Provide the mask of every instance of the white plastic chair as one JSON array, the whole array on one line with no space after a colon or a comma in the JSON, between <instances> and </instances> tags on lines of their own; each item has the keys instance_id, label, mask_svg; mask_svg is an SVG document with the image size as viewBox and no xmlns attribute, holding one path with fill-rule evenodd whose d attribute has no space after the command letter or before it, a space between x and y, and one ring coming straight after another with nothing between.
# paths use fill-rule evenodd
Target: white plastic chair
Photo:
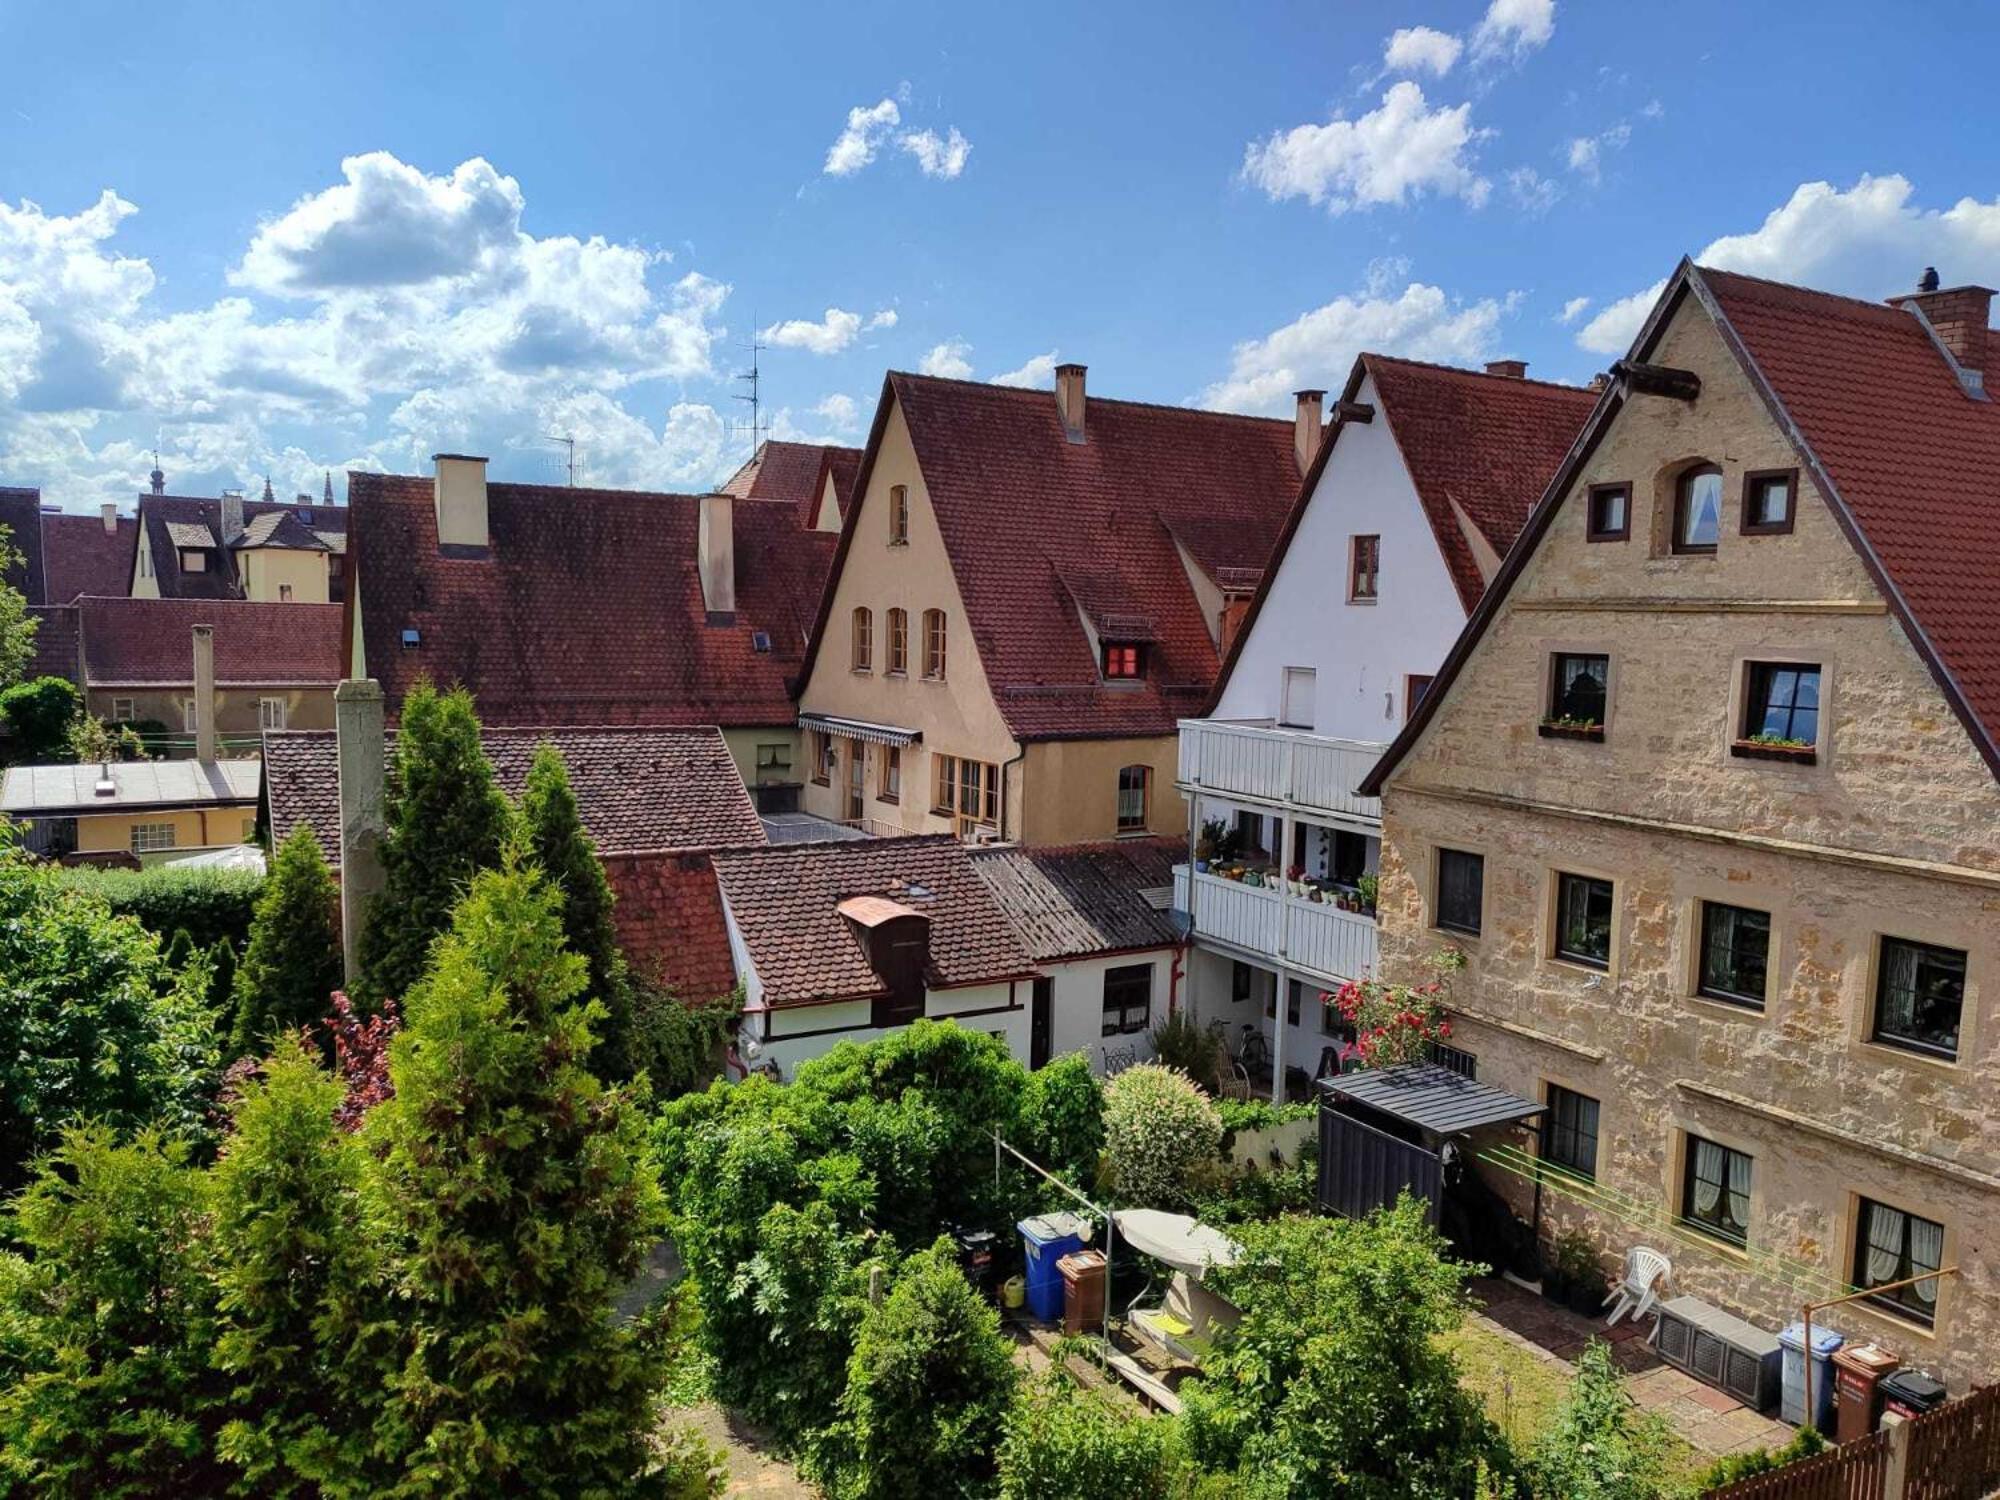
<instances>
[{"instance_id":1,"label":"white plastic chair","mask_svg":"<svg viewBox=\"0 0 2000 1500\"><path fill-rule=\"evenodd\" d=\"M1616 1304L1607 1320L1607 1326L1615 1325L1629 1311L1635 1321L1648 1314L1671 1272L1671 1263L1665 1255L1648 1247L1634 1247L1628 1250L1622 1282L1606 1296L1605 1305Z\"/></svg>"}]
</instances>

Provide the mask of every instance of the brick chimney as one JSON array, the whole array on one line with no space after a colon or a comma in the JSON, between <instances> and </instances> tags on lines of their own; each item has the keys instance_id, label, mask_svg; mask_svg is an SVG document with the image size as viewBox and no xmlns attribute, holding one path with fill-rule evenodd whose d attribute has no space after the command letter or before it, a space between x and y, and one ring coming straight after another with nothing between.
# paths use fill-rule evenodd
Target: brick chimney
<instances>
[{"instance_id":1,"label":"brick chimney","mask_svg":"<svg viewBox=\"0 0 2000 1500\"><path fill-rule=\"evenodd\" d=\"M385 882L381 851L386 829L384 792L385 748L383 692L373 679L349 679L336 686L335 700L339 841L342 947L346 982L353 984L360 973L360 947L368 906Z\"/></svg>"},{"instance_id":2,"label":"brick chimney","mask_svg":"<svg viewBox=\"0 0 2000 1500\"><path fill-rule=\"evenodd\" d=\"M207 624L197 624L192 627L193 663L193 693L195 708L195 758L201 764L213 764L217 758L213 645L213 627Z\"/></svg>"},{"instance_id":3,"label":"brick chimney","mask_svg":"<svg viewBox=\"0 0 2000 1500\"><path fill-rule=\"evenodd\" d=\"M1484 366L1485 372L1490 375L1518 379L1526 378L1527 361L1515 359L1489 360Z\"/></svg>"},{"instance_id":4,"label":"brick chimney","mask_svg":"<svg viewBox=\"0 0 2000 1500\"><path fill-rule=\"evenodd\" d=\"M1079 443L1085 442L1085 385L1086 365L1067 363L1055 367L1055 394L1058 411L1068 442Z\"/></svg>"},{"instance_id":5,"label":"brick chimney","mask_svg":"<svg viewBox=\"0 0 2000 1500\"><path fill-rule=\"evenodd\" d=\"M1936 268L1926 268L1916 293L1890 299L1892 304L1915 308L1920 311L1940 343L1958 364L1962 373L1983 378L1986 362L1993 289L1972 284L1941 289Z\"/></svg>"},{"instance_id":6,"label":"brick chimney","mask_svg":"<svg viewBox=\"0 0 2000 1500\"><path fill-rule=\"evenodd\" d=\"M735 609L733 530L733 498L727 494L711 493L701 496L698 529L698 567L705 607L713 624L732 625Z\"/></svg>"},{"instance_id":7,"label":"brick chimney","mask_svg":"<svg viewBox=\"0 0 2000 1500\"><path fill-rule=\"evenodd\" d=\"M1295 392L1295 426L1294 435L1295 457L1299 471L1303 476L1310 467L1318 451L1322 435L1325 390L1306 389Z\"/></svg>"},{"instance_id":8,"label":"brick chimney","mask_svg":"<svg viewBox=\"0 0 2000 1500\"><path fill-rule=\"evenodd\" d=\"M115 534L118 524L118 505L114 502L106 502L101 505L101 517L104 530L108 533Z\"/></svg>"},{"instance_id":9,"label":"brick chimney","mask_svg":"<svg viewBox=\"0 0 2000 1500\"><path fill-rule=\"evenodd\" d=\"M490 544L486 471L487 457L441 453L435 454L434 507L439 547L469 547L483 552Z\"/></svg>"}]
</instances>

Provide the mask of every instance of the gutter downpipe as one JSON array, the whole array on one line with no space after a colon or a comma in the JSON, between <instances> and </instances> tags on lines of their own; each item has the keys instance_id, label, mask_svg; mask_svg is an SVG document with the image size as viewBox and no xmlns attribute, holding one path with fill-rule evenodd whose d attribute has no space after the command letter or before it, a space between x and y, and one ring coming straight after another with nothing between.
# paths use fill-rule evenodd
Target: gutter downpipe
<instances>
[{"instance_id":1,"label":"gutter downpipe","mask_svg":"<svg viewBox=\"0 0 2000 1500\"><path fill-rule=\"evenodd\" d=\"M1010 809L1007 772L1010 767L1020 763L1022 770L1022 803L1025 807L1026 777L1025 759L1028 752L1027 742L1021 742L1020 753L1001 764L1000 791L1001 804L1000 835L1002 842L1006 841L1007 815ZM1021 836L1017 834L1017 842Z\"/></svg>"}]
</instances>

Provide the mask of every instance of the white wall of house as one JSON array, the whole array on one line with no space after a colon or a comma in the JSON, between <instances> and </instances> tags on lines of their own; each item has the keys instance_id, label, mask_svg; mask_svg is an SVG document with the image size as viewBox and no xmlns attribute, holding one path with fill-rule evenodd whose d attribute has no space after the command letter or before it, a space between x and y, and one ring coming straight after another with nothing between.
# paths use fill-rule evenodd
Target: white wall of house
<instances>
[{"instance_id":1,"label":"white wall of house","mask_svg":"<svg viewBox=\"0 0 2000 1500\"><path fill-rule=\"evenodd\" d=\"M1435 674L1466 619L1459 598L1390 428L1387 415L1378 405L1374 421L1344 425L1211 717L1219 719L1278 719L1285 667L1312 668L1315 672L1313 733L1340 738L1387 742L1405 721L1405 678ZM1350 539L1359 534L1381 537L1378 600L1372 604L1348 602ZM1377 403L1372 381L1364 379L1356 400Z\"/></svg>"},{"instance_id":2,"label":"white wall of house","mask_svg":"<svg viewBox=\"0 0 2000 1500\"><path fill-rule=\"evenodd\" d=\"M1053 981L1051 1040L1051 1057L1082 1050L1089 1058L1093 1072L1104 1072L1104 1048L1135 1049L1140 1060L1152 1056L1150 1029L1164 1021L1168 1013L1173 950L1164 948L1145 952L1044 963L1040 967ZM1105 976L1110 970L1143 965L1151 970L1150 1017L1145 1031L1107 1036L1102 1035Z\"/></svg>"},{"instance_id":3,"label":"white wall of house","mask_svg":"<svg viewBox=\"0 0 2000 1500\"><path fill-rule=\"evenodd\" d=\"M871 1025L872 1008L869 1002L845 1002L827 1005L783 1007L746 1018L745 1027L758 1038L759 1054L754 1063L775 1062L788 1081L801 1063L824 1054L843 1041L868 1042L903 1028L879 1028ZM1029 1060L1029 982L1019 981L927 991L924 1015L932 1019L955 1019L966 1028L1000 1036L1012 1056L1025 1066ZM746 979L746 999L751 986Z\"/></svg>"},{"instance_id":4,"label":"white wall of house","mask_svg":"<svg viewBox=\"0 0 2000 1500\"><path fill-rule=\"evenodd\" d=\"M1226 1045L1232 1058L1239 1052L1245 1023L1253 1025L1276 1055L1277 1039L1267 1008L1275 995L1282 1001L1284 990L1274 970L1251 964L1250 998L1245 1002L1234 999L1234 960L1226 954L1198 947L1189 952L1186 990L1195 1016L1204 1026L1219 1019L1224 1023ZM1316 1073L1323 1049L1337 1040L1324 1031L1321 984L1311 980L1303 982L1297 1024L1291 1024L1285 1011L1283 1067L1302 1069L1309 1078Z\"/></svg>"}]
</instances>

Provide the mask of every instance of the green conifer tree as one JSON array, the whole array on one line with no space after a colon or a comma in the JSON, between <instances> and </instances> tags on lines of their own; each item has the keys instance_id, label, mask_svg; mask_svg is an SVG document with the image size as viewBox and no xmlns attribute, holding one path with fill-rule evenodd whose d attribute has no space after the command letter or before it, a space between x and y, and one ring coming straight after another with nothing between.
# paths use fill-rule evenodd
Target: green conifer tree
<instances>
[{"instance_id":1,"label":"green conifer tree","mask_svg":"<svg viewBox=\"0 0 2000 1500\"><path fill-rule=\"evenodd\" d=\"M382 849L385 884L372 901L362 945L363 995L370 999L404 995L423 975L431 943L450 925L452 912L477 872L497 865L512 814L482 750L479 725L470 695L460 688L442 695L420 680L402 705L394 771L389 788L388 826Z\"/></svg>"},{"instance_id":2,"label":"green conifer tree","mask_svg":"<svg viewBox=\"0 0 2000 1500\"><path fill-rule=\"evenodd\" d=\"M210 948L207 955L210 966L210 978L206 997L210 1014L219 1030L235 1013L234 988L238 965L234 946L224 937L216 941Z\"/></svg>"},{"instance_id":3,"label":"green conifer tree","mask_svg":"<svg viewBox=\"0 0 2000 1500\"><path fill-rule=\"evenodd\" d=\"M321 1021L329 1012L330 994L342 983L338 889L311 828L302 821L279 847L255 908L248 944L234 983L233 1056L248 1056L266 1047L276 1033Z\"/></svg>"},{"instance_id":4,"label":"green conifer tree","mask_svg":"<svg viewBox=\"0 0 2000 1500\"><path fill-rule=\"evenodd\" d=\"M407 1002L407 1023L390 1052L394 1096L371 1111L362 1140L377 1162L368 1189L395 1263L391 1308L407 1344L386 1384L377 1444L405 1468L401 1494L628 1494L645 1469L663 1368L647 1344L609 1317L612 1303L664 1227L664 1205L638 1101L603 1086L585 1067L600 1006L581 1002L587 965L563 948L558 896L515 845L499 870L479 873Z\"/></svg>"},{"instance_id":5,"label":"green conifer tree","mask_svg":"<svg viewBox=\"0 0 2000 1500\"><path fill-rule=\"evenodd\" d=\"M588 993L606 1006L597 1049L591 1060L593 1070L605 1078L622 1079L631 1074L632 999L629 978L613 924L614 896L590 835L583 826L564 760L552 744L538 747L524 785L520 806L521 827L527 851L557 890L566 945L588 964Z\"/></svg>"},{"instance_id":6,"label":"green conifer tree","mask_svg":"<svg viewBox=\"0 0 2000 1500\"><path fill-rule=\"evenodd\" d=\"M168 969L176 974L187 968L196 955L197 945L191 931L185 927L176 927L172 933L164 950L164 961Z\"/></svg>"}]
</instances>

